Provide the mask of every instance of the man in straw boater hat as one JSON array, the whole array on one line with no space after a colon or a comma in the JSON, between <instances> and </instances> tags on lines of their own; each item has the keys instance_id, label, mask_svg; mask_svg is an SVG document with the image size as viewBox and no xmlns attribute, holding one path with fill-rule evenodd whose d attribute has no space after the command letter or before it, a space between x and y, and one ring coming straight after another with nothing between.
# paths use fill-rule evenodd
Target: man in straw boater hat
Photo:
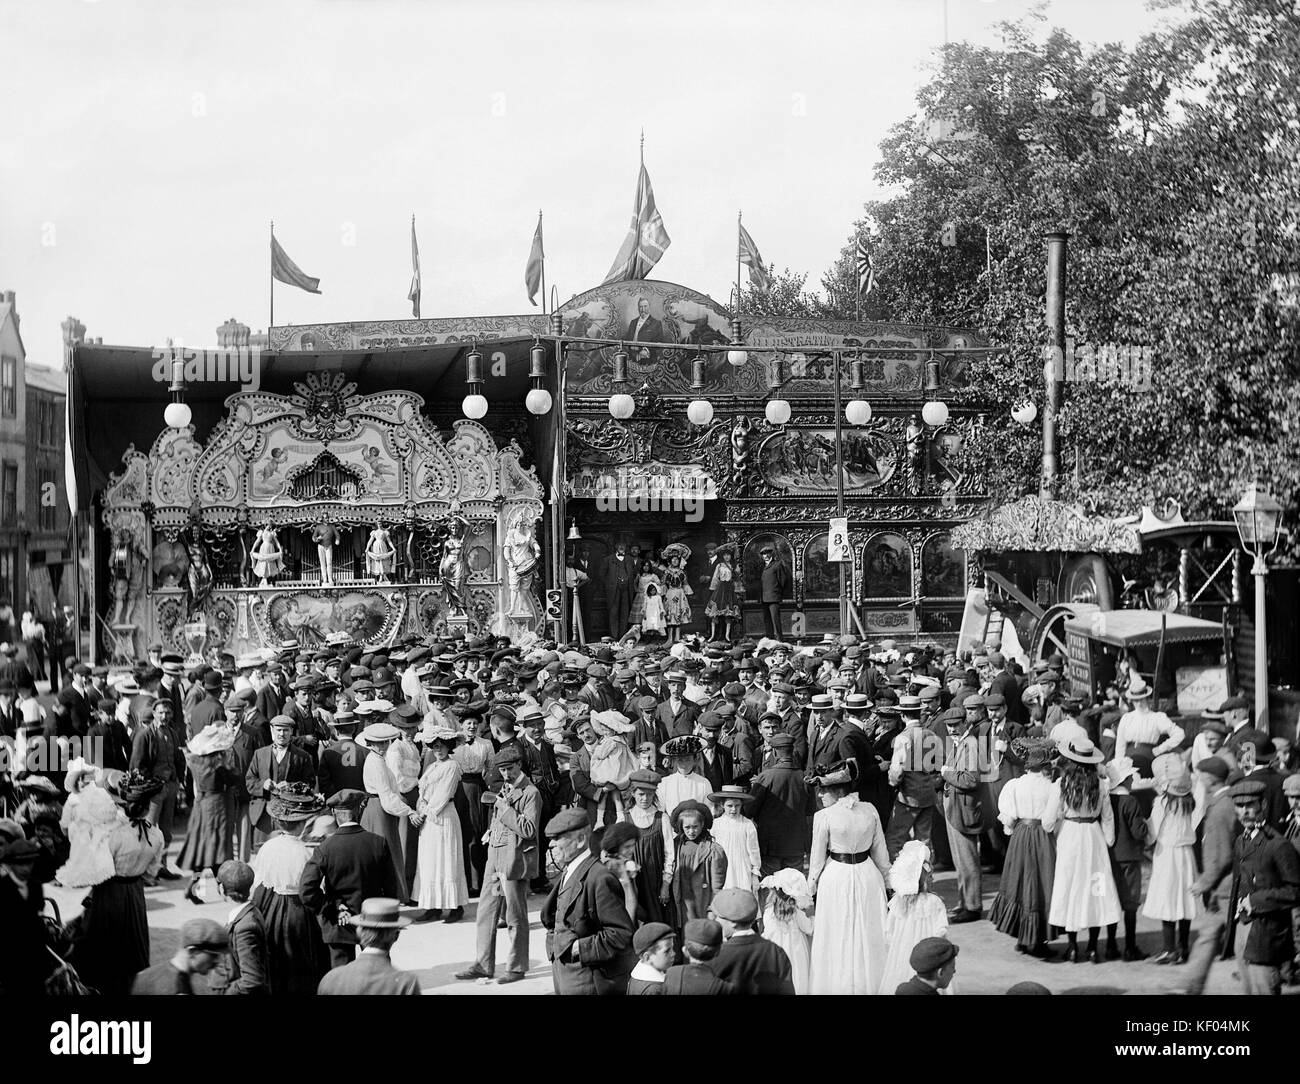
<instances>
[{"instance_id":1,"label":"man in straw boater hat","mask_svg":"<svg viewBox=\"0 0 1300 1084\"><path fill-rule=\"evenodd\" d=\"M546 942L547 957L551 962L554 987L557 994L625 994L629 977L638 959L633 947L633 923L626 906L623 889L614 873L589 850L590 828L584 811L571 807L556 814L544 827L551 840L551 856L561 875L542 908L540 919L547 931Z\"/></svg>"},{"instance_id":2,"label":"man in straw boater hat","mask_svg":"<svg viewBox=\"0 0 1300 1084\"><path fill-rule=\"evenodd\" d=\"M524 979L528 967L529 922L527 908L527 882L538 876L540 865L537 847L542 797L525 773L521 751L516 744L504 746L493 758L492 765L503 781L499 792L484 791L482 802L493 805L488 833L488 855L476 918L477 932L477 958L475 964L455 975L460 980L491 980L495 973L497 922L504 908L509 940L507 970L495 982L506 985Z\"/></svg>"},{"instance_id":3,"label":"man in straw boater hat","mask_svg":"<svg viewBox=\"0 0 1300 1084\"><path fill-rule=\"evenodd\" d=\"M357 937L350 920L359 910L363 900L376 895L393 896L399 882L389 843L386 839L362 828L358 820L369 798L364 791L349 788L337 791L325 802L333 813L338 826L336 831L316 847L303 872L301 883L301 898L304 906L315 914L320 925L322 939L329 949L331 967L340 967L355 959Z\"/></svg>"},{"instance_id":4,"label":"man in straw boater hat","mask_svg":"<svg viewBox=\"0 0 1300 1084\"><path fill-rule=\"evenodd\" d=\"M355 930L362 951L354 961L332 970L321 980L317 992L321 995L418 995L422 992L414 976L393 966L389 955L401 932L412 920L399 916L399 901L393 898L366 898L350 921Z\"/></svg>"}]
</instances>

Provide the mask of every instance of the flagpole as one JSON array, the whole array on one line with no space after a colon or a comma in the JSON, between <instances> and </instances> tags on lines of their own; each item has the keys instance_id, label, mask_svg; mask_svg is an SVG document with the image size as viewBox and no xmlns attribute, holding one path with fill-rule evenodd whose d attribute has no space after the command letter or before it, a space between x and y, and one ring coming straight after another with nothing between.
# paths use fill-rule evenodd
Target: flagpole
<instances>
[{"instance_id":1,"label":"flagpole","mask_svg":"<svg viewBox=\"0 0 1300 1084\"><path fill-rule=\"evenodd\" d=\"M861 236L860 234L858 240L855 245L854 262L854 272L856 304L856 322L861 324L861 313L862 283L857 281L860 277L860 272L857 267L858 257L858 249L861 244Z\"/></svg>"},{"instance_id":2,"label":"flagpole","mask_svg":"<svg viewBox=\"0 0 1300 1084\"><path fill-rule=\"evenodd\" d=\"M740 238L741 220L742 212L738 209L737 224L738 228L737 239L736 288L737 305L736 303L737 312L736 315L739 316L742 308L741 281L741 242Z\"/></svg>"},{"instance_id":3,"label":"flagpole","mask_svg":"<svg viewBox=\"0 0 1300 1084\"><path fill-rule=\"evenodd\" d=\"M274 260L272 253L270 283L270 315L268 325L268 345L269 341L270 328L274 323ZM272 245L274 244L274 223L271 219L270 226L270 230Z\"/></svg>"},{"instance_id":4,"label":"flagpole","mask_svg":"<svg viewBox=\"0 0 1300 1084\"><path fill-rule=\"evenodd\" d=\"M546 292L544 242L543 237L543 248L541 262L541 287L543 315L547 314L547 297ZM543 217L541 208L539 210L538 232L541 233L542 221Z\"/></svg>"}]
</instances>

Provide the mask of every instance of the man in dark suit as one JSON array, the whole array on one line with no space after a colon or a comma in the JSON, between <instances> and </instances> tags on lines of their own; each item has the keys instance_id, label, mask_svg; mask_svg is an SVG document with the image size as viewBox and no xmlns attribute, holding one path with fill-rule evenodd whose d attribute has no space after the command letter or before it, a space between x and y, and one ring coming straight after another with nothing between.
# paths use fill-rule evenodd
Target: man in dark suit
<instances>
[{"instance_id":1,"label":"man in dark suit","mask_svg":"<svg viewBox=\"0 0 1300 1084\"><path fill-rule=\"evenodd\" d=\"M105 701L105 707L98 709L87 733L88 743L91 754L87 758L98 767L126 772L129 768L132 746L132 741L124 724L116 719L112 712L114 705L112 701Z\"/></svg>"},{"instance_id":2,"label":"man in dark suit","mask_svg":"<svg viewBox=\"0 0 1300 1084\"><path fill-rule=\"evenodd\" d=\"M681 671L672 671L666 678L669 691L668 699L659 705L656 711L656 719L663 724L671 737L694 733L695 725L700 713L698 706L685 698L686 674Z\"/></svg>"},{"instance_id":3,"label":"man in dark suit","mask_svg":"<svg viewBox=\"0 0 1300 1084\"><path fill-rule=\"evenodd\" d=\"M90 675L90 668L81 663L74 668L72 682L57 694L55 712L60 718L59 735L66 737L78 736L83 738L89 730L91 718L91 708L87 692Z\"/></svg>"},{"instance_id":4,"label":"man in dark suit","mask_svg":"<svg viewBox=\"0 0 1300 1084\"><path fill-rule=\"evenodd\" d=\"M398 895L396 869L388 843L383 837L364 830L356 821L369 796L363 789L337 790L326 803L334 812L338 829L316 848L303 871L300 894L303 905L317 916L324 942L329 948L332 968L344 966L356 958L357 936L350 919L360 914L363 901L375 897L393 898Z\"/></svg>"},{"instance_id":5,"label":"man in dark suit","mask_svg":"<svg viewBox=\"0 0 1300 1084\"><path fill-rule=\"evenodd\" d=\"M250 799L249 813L251 822L263 839L273 830L274 824L266 809L268 799L279 784L298 782L316 784L315 764L310 755L292 746L291 742L294 732L294 722L286 716L279 715L271 720L271 744L255 750L245 775L245 783Z\"/></svg>"},{"instance_id":6,"label":"man in dark suit","mask_svg":"<svg viewBox=\"0 0 1300 1084\"><path fill-rule=\"evenodd\" d=\"M250 797L246 784L247 773L256 750L270 744L269 728L253 720L250 709L254 696L252 689L246 689L239 693L232 693L226 702L226 721L235 728L235 739L230 751L231 769L239 778L238 783L231 786L232 806L231 820L234 837L234 856L244 862L248 862L252 848L252 828L250 808Z\"/></svg>"},{"instance_id":7,"label":"man in dark suit","mask_svg":"<svg viewBox=\"0 0 1300 1084\"><path fill-rule=\"evenodd\" d=\"M8 678L0 678L0 736L15 738L21 722L21 712L17 710L15 698L16 690L15 682Z\"/></svg>"},{"instance_id":8,"label":"man in dark suit","mask_svg":"<svg viewBox=\"0 0 1300 1084\"><path fill-rule=\"evenodd\" d=\"M225 709L221 699L223 688L223 676L220 671L212 670L205 675L202 683L204 696L191 708L186 728L188 737L192 737L214 722L225 722Z\"/></svg>"},{"instance_id":9,"label":"man in dark suit","mask_svg":"<svg viewBox=\"0 0 1300 1084\"><path fill-rule=\"evenodd\" d=\"M1232 899L1236 911L1227 918L1246 925L1248 932L1238 968L1245 995L1278 995L1281 988L1281 967L1294 959L1295 947L1291 923L1291 909L1300 903L1300 857L1292 844L1266 823L1266 785L1256 778L1246 778L1233 785L1229 792L1243 831L1234 844Z\"/></svg>"},{"instance_id":10,"label":"man in dark suit","mask_svg":"<svg viewBox=\"0 0 1300 1084\"><path fill-rule=\"evenodd\" d=\"M731 751L719 743L719 737L723 724L723 719L715 714L707 714L699 718L696 731L703 745L699 760L699 771L710 783L715 792L723 786L734 782L734 771Z\"/></svg>"},{"instance_id":11,"label":"man in dark suit","mask_svg":"<svg viewBox=\"0 0 1300 1084\"><path fill-rule=\"evenodd\" d=\"M1240 768L1229 776L1230 785L1244 779L1256 780L1265 786L1264 807L1265 823L1276 832L1284 831L1289 812L1289 803L1283 791L1283 785L1286 775L1269 764L1275 752L1271 737L1256 730L1251 730L1240 735L1236 746Z\"/></svg>"},{"instance_id":12,"label":"man in dark suit","mask_svg":"<svg viewBox=\"0 0 1300 1084\"><path fill-rule=\"evenodd\" d=\"M829 773L831 769L853 754L853 746L845 727L836 716L831 696L819 694L812 697L809 704L809 710L812 722L806 773L810 783L816 777ZM817 799L818 791L813 789L813 809L819 808L819 803Z\"/></svg>"},{"instance_id":13,"label":"man in dark suit","mask_svg":"<svg viewBox=\"0 0 1300 1084\"><path fill-rule=\"evenodd\" d=\"M175 745L173 725L173 708L170 700L155 700L150 719L141 723L134 736L129 769L164 781L164 786L151 798L148 819L162 833L166 845L170 846L175 803L184 762ZM178 879L180 875L166 868L164 851L164 863L157 876L167 880Z\"/></svg>"},{"instance_id":14,"label":"man in dark suit","mask_svg":"<svg viewBox=\"0 0 1300 1084\"><path fill-rule=\"evenodd\" d=\"M718 978L731 984L738 994L767 995L795 995L790 960L783 949L759 935L753 928L758 916L758 904L753 892L730 887L717 893L710 904L710 916L722 926L725 939L711 966Z\"/></svg>"},{"instance_id":15,"label":"man in dark suit","mask_svg":"<svg viewBox=\"0 0 1300 1084\"><path fill-rule=\"evenodd\" d=\"M782 561L778 560L775 550L771 545L765 545L761 551L763 565L760 575L760 603L762 603L766 637L779 640L782 634L781 611L781 603L789 592L791 580L789 569Z\"/></svg>"},{"instance_id":16,"label":"man in dark suit","mask_svg":"<svg viewBox=\"0 0 1300 1084\"><path fill-rule=\"evenodd\" d=\"M321 748L317 777L319 789L327 799L339 791L346 789L365 791L363 772L367 751L355 741L357 721L353 712L345 710L334 714L332 725L336 738Z\"/></svg>"},{"instance_id":17,"label":"man in dark suit","mask_svg":"<svg viewBox=\"0 0 1300 1084\"><path fill-rule=\"evenodd\" d=\"M945 938L932 937L920 940L910 953L909 962L915 973L912 978L899 985L893 993L900 996L937 996L940 990L949 986L955 973L955 961L960 949Z\"/></svg>"},{"instance_id":18,"label":"man in dark suit","mask_svg":"<svg viewBox=\"0 0 1300 1084\"><path fill-rule=\"evenodd\" d=\"M610 635L617 640L627 632L631 590L636 574L631 561L626 552L626 544L620 541L616 544L614 554L606 559L604 573L604 582Z\"/></svg>"},{"instance_id":19,"label":"man in dark suit","mask_svg":"<svg viewBox=\"0 0 1300 1084\"><path fill-rule=\"evenodd\" d=\"M802 769L795 766L792 755L794 742L789 734L778 732L771 737L771 746L776 758L774 765L759 772L752 781L751 791L755 797L747 814L754 820L758 835L763 875L769 875L783 868L800 868L809 845L808 820L812 813L809 794Z\"/></svg>"},{"instance_id":20,"label":"man in dark suit","mask_svg":"<svg viewBox=\"0 0 1300 1084\"><path fill-rule=\"evenodd\" d=\"M633 927L618 878L589 849L589 826L584 812L573 808L560 811L545 827L551 839L551 854L562 873L541 911L540 920L547 931L547 956L551 963L556 994L621 994L626 991L628 978L637 961L632 948Z\"/></svg>"},{"instance_id":21,"label":"man in dark suit","mask_svg":"<svg viewBox=\"0 0 1300 1084\"><path fill-rule=\"evenodd\" d=\"M638 315L630 321L625 339L632 342L661 343L665 341L662 323L650 314L650 301L642 296L638 301ZM654 361L657 352L649 348L642 348L637 351L637 360L642 361Z\"/></svg>"},{"instance_id":22,"label":"man in dark suit","mask_svg":"<svg viewBox=\"0 0 1300 1084\"><path fill-rule=\"evenodd\" d=\"M988 662L990 678L989 694L1001 695L1005 699L1006 709L1005 716L1010 723L1019 724L1022 728L1027 721L1027 710L1022 702L1020 686L1015 677L1005 669L1005 658L1000 651L993 650L988 654Z\"/></svg>"}]
</instances>

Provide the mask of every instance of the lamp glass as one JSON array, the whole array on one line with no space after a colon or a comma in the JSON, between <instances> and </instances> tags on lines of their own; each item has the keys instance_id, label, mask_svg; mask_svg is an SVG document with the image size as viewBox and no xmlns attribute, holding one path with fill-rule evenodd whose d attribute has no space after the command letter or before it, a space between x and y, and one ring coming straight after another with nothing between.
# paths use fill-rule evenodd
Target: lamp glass
<instances>
[{"instance_id":1,"label":"lamp glass","mask_svg":"<svg viewBox=\"0 0 1300 1084\"><path fill-rule=\"evenodd\" d=\"M872 416L871 406L867 401L854 399L848 402L845 407L845 416L850 425L861 426L868 424Z\"/></svg>"},{"instance_id":2,"label":"lamp glass","mask_svg":"<svg viewBox=\"0 0 1300 1084\"><path fill-rule=\"evenodd\" d=\"M687 410L687 418L693 425L702 426L709 424L714 416L714 408L709 400L697 399L688 403Z\"/></svg>"},{"instance_id":3,"label":"lamp glass","mask_svg":"<svg viewBox=\"0 0 1300 1084\"><path fill-rule=\"evenodd\" d=\"M748 360L748 355L745 350L737 348L728 350L726 355L728 363L733 366L742 366L746 364Z\"/></svg>"},{"instance_id":4,"label":"lamp glass","mask_svg":"<svg viewBox=\"0 0 1300 1084\"><path fill-rule=\"evenodd\" d=\"M480 394L475 393L464 397L462 404L462 410L466 418L473 420L483 419L488 410L488 403L485 397Z\"/></svg>"},{"instance_id":5,"label":"lamp glass","mask_svg":"<svg viewBox=\"0 0 1300 1084\"><path fill-rule=\"evenodd\" d=\"M527 410L535 415L546 415L551 409L553 402L550 392L542 388L534 388L527 393L525 403Z\"/></svg>"},{"instance_id":6,"label":"lamp glass","mask_svg":"<svg viewBox=\"0 0 1300 1084\"><path fill-rule=\"evenodd\" d=\"M949 409L946 404L941 401L932 401L924 404L922 411L922 419L929 427L940 427L947 423L949 416Z\"/></svg>"},{"instance_id":7,"label":"lamp glass","mask_svg":"<svg viewBox=\"0 0 1300 1084\"><path fill-rule=\"evenodd\" d=\"M167 426L176 429L181 429L190 425L192 418L192 410L185 402L172 402L167 405L164 412L164 419Z\"/></svg>"},{"instance_id":8,"label":"lamp glass","mask_svg":"<svg viewBox=\"0 0 1300 1084\"><path fill-rule=\"evenodd\" d=\"M1014 421L1021 426L1026 426L1032 423L1035 419L1037 415L1037 407L1032 401L1026 401L1013 408L1011 415Z\"/></svg>"},{"instance_id":9,"label":"lamp glass","mask_svg":"<svg viewBox=\"0 0 1300 1084\"><path fill-rule=\"evenodd\" d=\"M1262 491L1257 483L1251 483L1244 498L1234 506L1233 512L1243 546L1252 552L1257 549L1268 550L1275 544L1282 509L1280 504L1266 492Z\"/></svg>"},{"instance_id":10,"label":"lamp glass","mask_svg":"<svg viewBox=\"0 0 1300 1084\"><path fill-rule=\"evenodd\" d=\"M783 399L774 399L768 401L765 407L765 418L772 426L785 426L791 419L791 406L789 402Z\"/></svg>"},{"instance_id":11,"label":"lamp glass","mask_svg":"<svg viewBox=\"0 0 1300 1084\"><path fill-rule=\"evenodd\" d=\"M621 393L610 396L608 408L612 417L617 420L625 420L631 417L635 409L635 403L631 394Z\"/></svg>"}]
</instances>

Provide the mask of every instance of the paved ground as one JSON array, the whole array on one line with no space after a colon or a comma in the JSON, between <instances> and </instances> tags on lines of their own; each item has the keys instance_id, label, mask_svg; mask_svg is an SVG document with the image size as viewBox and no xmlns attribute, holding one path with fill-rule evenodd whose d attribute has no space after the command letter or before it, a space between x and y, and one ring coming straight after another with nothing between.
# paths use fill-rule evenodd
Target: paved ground
<instances>
[{"instance_id":1,"label":"paved ground","mask_svg":"<svg viewBox=\"0 0 1300 1084\"><path fill-rule=\"evenodd\" d=\"M961 948L956 985L960 994L1000 994L1016 982L1033 979L1056 993L1129 994L1181 993L1188 976L1188 967L1167 967L1144 963L1071 964L1040 962L1015 953L1014 942L985 921L952 928L952 938ZM460 923L449 925L439 922L413 925L403 932L394 952L394 963L417 976L425 994L507 995L553 993L549 969L544 953L544 932L537 917L544 898L530 896L530 968L527 979L507 987L454 980L454 973L472 964L475 954L475 905L472 901ZM216 896L215 884L209 882L211 903L196 907L181 896L186 880L146 890L154 963L163 960L175 951L179 926L188 918L200 914L223 922L230 905ZM1231 994L1239 992L1234 963L1213 963L1204 993ZM59 902L65 921L80 910L81 892L50 887L48 895ZM1139 941L1152 956L1160 949L1159 923L1139 917ZM951 908L956 903L954 873L938 874L936 890ZM997 888L997 877L985 876L985 911L990 907ZM499 931L498 960L504 959L504 931ZM179 848L179 841L171 848L172 863Z\"/></svg>"}]
</instances>

